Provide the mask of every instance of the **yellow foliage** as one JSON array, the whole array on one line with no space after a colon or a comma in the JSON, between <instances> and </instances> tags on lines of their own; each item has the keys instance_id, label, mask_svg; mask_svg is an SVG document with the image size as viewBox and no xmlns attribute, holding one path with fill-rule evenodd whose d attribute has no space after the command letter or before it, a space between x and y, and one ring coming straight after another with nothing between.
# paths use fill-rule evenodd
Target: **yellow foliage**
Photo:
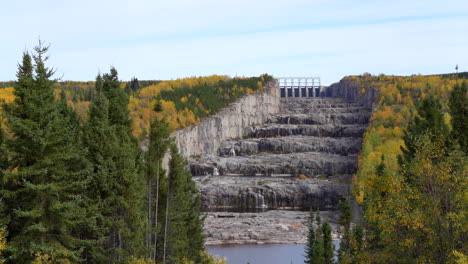
<instances>
[{"instance_id":1,"label":"yellow foliage","mask_svg":"<svg viewBox=\"0 0 468 264\"><path fill-rule=\"evenodd\" d=\"M0 88L0 101L2 100L7 103L8 103L12 102L15 98L15 96L13 94L14 88L12 87L9 87L5 88Z\"/></svg>"},{"instance_id":2,"label":"yellow foliage","mask_svg":"<svg viewBox=\"0 0 468 264\"><path fill-rule=\"evenodd\" d=\"M463 253L455 250L454 252L453 250L453 254L455 258L455 263L458 264L468 264L468 256L467 256Z\"/></svg>"},{"instance_id":3,"label":"yellow foliage","mask_svg":"<svg viewBox=\"0 0 468 264\"><path fill-rule=\"evenodd\" d=\"M308 178L309 177L303 174L299 174L299 179L303 180Z\"/></svg>"},{"instance_id":4,"label":"yellow foliage","mask_svg":"<svg viewBox=\"0 0 468 264\"><path fill-rule=\"evenodd\" d=\"M6 246L5 231L2 229L0 229L0 256L2 255L2 251L4 250Z\"/></svg>"},{"instance_id":5,"label":"yellow foliage","mask_svg":"<svg viewBox=\"0 0 468 264\"><path fill-rule=\"evenodd\" d=\"M71 262L67 253L60 250L53 250L55 251L51 251L48 255L47 253L42 253L38 252L34 254L35 258L32 264L69 264L73 263Z\"/></svg>"},{"instance_id":6,"label":"yellow foliage","mask_svg":"<svg viewBox=\"0 0 468 264\"><path fill-rule=\"evenodd\" d=\"M152 260L151 260L144 258L137 258L133 256L132 257L128 263L129 264L154 264L156 263Z\"/></svg>"}]
</instances>

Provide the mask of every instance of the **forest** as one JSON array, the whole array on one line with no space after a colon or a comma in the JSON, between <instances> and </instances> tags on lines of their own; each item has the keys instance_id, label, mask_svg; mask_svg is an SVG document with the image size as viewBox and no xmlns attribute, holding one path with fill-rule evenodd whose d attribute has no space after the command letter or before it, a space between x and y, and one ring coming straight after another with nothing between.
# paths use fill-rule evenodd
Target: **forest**
<instances>
[{"instance_id":1,"label":"forest","mask_svg":"<svg viewBox=\"0 0 468 264\"><path fill-rule=\"evenodd\" d=\"M170 135L174 130L197 124L200 119L216 112L243 95L260 91L273 77L266 74L252 78L220 76L194 77L168 81L146 81L133 78L127 82L120 81L115 67L107 73L97 75L95 81L83 82L54 80L54 69L47 66L47 47L41 44L31 53L25 52L17 70L17 81L0 83L0 198L0 263L203 263L221 263L204 252L200 206L200 196ZM351 225L351 206L347 203L341 203L341 242L335 261L330 235L330 225L311 213L305 263L464 263L468 262L468 192L468 93L467 73L460 74L396 76L366 74L344 78L359 85L362 95L374 88L377 92L370 124L364 135L362 151L359 156L359 169L353 179L353 194L365 212L362 225ZM169 169L165 170L162 165L163 153L170 153ZM138 147L141 139L148 139L148 149L145 153Z\"/></svg>"},{"instance_id":2,"label":"forest","mask_svg":"<svg viewBox=\"0 0 468 264\"><path fill-rule=\"evenodd\" d=\"M364 95L369 89L376 89L378 93L375 104L376 108L372 115L370 124L364 136L363 145L359 158L359 169L354 178L354 194L358 202L364 209L364 239L359 226L351 230L348 225L344 225L342 246L339 253L339 263L467 263L468 250L466 246L468 231L468 158L468 100L466 74L433 75L429 76L416 75L405 77L380 75L374 76L368 74L346 77L360 86Z\"/></svg>"},{"instance_id":3,"label":"forest","mask_svg":"<svg viewBox=\"0 0 468 264\"><path fill-rule=\"evenodd\" d=\"M117 70L111 67L108 73L98 74L94 82L58 82L54 77L54 69L47 66L48 47L41 43L32 52L25 52L18 66L16 81L2 84L0 91L2 100L1 107L2 124L0 131L0 263L174 263L188 264L193 263L213 264L225 262L213 258L204 249L200 195L187 169L186 161L179 153L170 134L175 129L195 124L203 117L230 103L240 96L261 89L270 76L266 75L256 78L229 78L225 76L216 76L168 81L139 81L135 78L125 84L119 80ZM144 152L140 149L138 135L148 138L148 149ZM167 171L161 164L166 152L170 157ZM179 96L186 99L174 102Z\"/></svg>"},{"instance_id":4,"label":"forest","mask_svg":"<svg viewBox=\"0 0 468 264\"><path fill-rule=\"evenodd\" d=\"M133 135L141 140L147 137L150 126L151 115L155 114L160 118L165 117L172 130L198 124L202 118L214 113L246 94L250 94L262 90L265 84L274 77L264 74L259 77L236 77L232 78L222 75L214 75L206 77L193 77L167 81L157 81L139 80L135 77L127 82L120 82L120 87L125 91L129 98L129 106L130 114L133 124ZM85 123L88 117L89 107L94 95L95 87L95 81L84 82L70 81L57 81L51 85L58 98L63 90L68 103L77 114L81 124ZM0 99L8 103L14 100L13 89L14 82L0 82ZM162 105L162 111L155 113L153 110L156 104Z\"/></svg>"}]
</instances>

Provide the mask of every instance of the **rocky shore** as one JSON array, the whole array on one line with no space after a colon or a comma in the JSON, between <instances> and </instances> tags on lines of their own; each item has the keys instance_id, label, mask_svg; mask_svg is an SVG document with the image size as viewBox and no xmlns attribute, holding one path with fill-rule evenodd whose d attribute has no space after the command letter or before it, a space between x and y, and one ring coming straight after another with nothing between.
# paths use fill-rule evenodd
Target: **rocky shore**
<instances>
[{"instance_id":1,"label":"rocky shore","mask_svg":"<svg viewBox=\"0 0 468 264\"><path fill-rule=\"evenodd\" d=\"M307 223L310 212L287 210L270 210L265 212L256 213L212 212L206 213L205 225L205 229L204 233L206 237L205 242L206 245L225 245L248 244L305 244L307 235ZM339 225L337 224L339 217L339 211L321 211L320 214L323 221L328 220L332 227L332 234L334 240L338 239L338 235Z\"/></svg>"}]
</instances>

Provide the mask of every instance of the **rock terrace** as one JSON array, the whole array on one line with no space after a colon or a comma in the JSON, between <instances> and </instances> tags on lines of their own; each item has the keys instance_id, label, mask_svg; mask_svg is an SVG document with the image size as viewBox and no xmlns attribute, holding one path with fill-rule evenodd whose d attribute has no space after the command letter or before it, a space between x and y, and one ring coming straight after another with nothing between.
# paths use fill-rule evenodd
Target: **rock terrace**
<instances>
[{"instance_id":1,"label":"rock terrace","mask_svg":"<svg viewBox=\"0 0 468 264\"><path fill-rule=\"evenodd\" d=\"M269 118L268 122L250 127L248 137L223 141L218 151L218 155L200 157L190 160L190 168L202 196L202 204L205 210L215 211L222 210L242 211L256 209L273 209L316 210L337 212L339 201L345 199L349 194L349 185L351 176L357 169L357 159L362 143L362 137L370 117L371 109L362 105L337 98L281 98L280 113ZM230 240L253 242L255 236L263 243L274 242L278 240L271 235L257 231L254 236L234 237L214 231L208 225L206 230L212 244L234 243ZM282 240L297 240L293 234L291 238ZM336 216L329 219L333 222ZM210 224L217 217L212 218Z\"/></svg>"}]
</instances>

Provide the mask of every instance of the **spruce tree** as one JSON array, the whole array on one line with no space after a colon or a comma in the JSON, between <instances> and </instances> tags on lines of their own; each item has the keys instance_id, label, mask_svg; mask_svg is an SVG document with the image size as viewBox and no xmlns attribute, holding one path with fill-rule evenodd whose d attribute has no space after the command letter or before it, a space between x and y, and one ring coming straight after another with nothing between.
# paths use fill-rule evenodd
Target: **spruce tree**
<instances>
[{"instance_id":1,"label":"spruce tree","mask_svg":"<svg viewBox=\"0 0 468 264\"><path fill-rule=\"evenodd\" d=\"M35 49L34 65L29 54L24 52L22 64L18 67L17 80L14 93L16 97L13 103L4 107L8 128L12 135L7 141L7 147L11 157L8 171L6 174L7 188L3 191L6 195L8 217L12 220L8 223L8 245L6 252L8 261L14 263L26 263L32 261L34 254L48 254L75 261L80 260L79 251L85 242L78 235L80 219L86 209L81 206L81 192L84 188L89 166L83 156L79 138L79 125L73 111L61 102L55 100L53 88L53 70L45 66L47 48L40 43Z\"/></svg>"},{"instance_id":2,"label":"spruce tree","mask_svg":"<svg viewBox=\"0 0 468 264\"><path fill-rule=\"evenodd\" d=\"M321 228L323 243L323 263L326 264L330 264L334 263L333 259L334 255L334 246L332 242L331 231L331 227L327 220L322 224Z\"/></svg>"},{"instance_id":3,"label":"spruce tree","mask_svg":"<svg viewBox=\"0 0 468 264\"><path fill-rule=\"evenodd\" d=\"M147 213L149 231L147 233L147 246L150 251L150 258L156 261L158 232L161 227L158 225L160 196L160 185L161 179L164 175L164 171L162 169L162 161L171 141L170 138L170 130L165 119L160 120L156 116L151 123L149 138L149 145L145 160L146 168L148 192Z\"/></svg>"},{"instance_id":4,"label":"spruce tree","mask_svg":"<svg viewBox=\"0 0 468 264\"><path fill-rule=\"evenodd\" d=\"M93 253L104 262L119 262L124 261L132 255L141 255L144 251L144 236L146 224L144 213L145 184L142 172L141 154L137 140L132 134L132 124L129 117L128 104L128 97L120 86L116 69L112 68L110 73L97 78L96 87L96 97L90 108L90 118L85 129L85 142L88 149L88 155L93 164L94 174L90 193L96 195L97 210L101 215L97 230L100 243L104 243L104 251Z\"/></svg>"},{"instance_id":5,"label":"spruce tree","mask_svg":"<svg viewBox=\"0 0 468 264\"><path fill-rule=\"evenodd\" d=\"M165 225L164 252L163 259L164 263L178 263L185 258L189 260L196 261L200 259L200 254L203 247L203 242L202 227L200 215L200 203L199 194L191 178L191 174L186 168L187 164L185 159L179 154L176 146L172 143L171 150L171 158L169 167L167 201L167 212Z\"/></svg>"},{"instance_id":6,"label":"spruce tree","mask_svg":"<svg viewBox=\"0 0 468 264\"><path fill-rule=\"evenodd\" d=\"M1 126L0 127L0 187L2 186L3 180L3 176L5 172L5 171L8 167L8 161L7 150L5 144L5 142L6 138L3 130Z\"/></svg>"},{"instance_id":7,"label":"spruce tree","mask_svg":"<svg viewBox=\"0 0 468 264\"><path fill-rule=\"evenodd\" d=\"M468 155L468 90L468 85L466 81L459 85L460 84L455 85L450 95L449 100L449 105L451 117L452 133L452 138L459 144L461 149Z\"/></svg>"},{"instance_id":8,"label":"spruce tree","mask_svg":"<svg viewBox=\"0 0 468 264\"><path fill-rule=\"evenodd\" d=\"M87 151L86 155L92 164L92 176L90 180L89 186L86 192L87 204L90 214L86 219L88 220L84 234L94 240L94 243L89 246L89 248L85 248L84 256L86 263L107 263L114 262L116 257L115 250L110 240L111 232L115 222L118 221L117 212L117 206L120 199L117 179L114 177L116 172L115 155L114 151L117 147L117 140L113 130L110 126L108 111L108 103L102 91L103 80L100 74L96 79L96 86L94 98L90 105L89 118L83 129L83 141Z\"/></svg>"},{"instance_id":9,"label":"spruce tree","mask_svg":"<svg viewBox=\"0 0 468 264\"><path fill-rule=\"evenodd\" d=\"M314 222L314 215L312 211L310 213L310 217L308 223L308 231L307 242L305 246L305 259L304 263L308 264L312 264L316 262L313 260L319 257L315 255L315 244L317 243L316 234L316 233L313 222Z\"/></svg>"},{"instance_id":10,"label":"spruce tree","mask_svg":"<svg viewBox=\"0 0 468 264\"><path fill-rule=\"evenodd\" d=\"M340 201L341 214L339 223L343 226L342 231L342 237L340 241L340 246L338 252L338 259L339 263L346 263L346 260L350 257L351 251L351 246L352 244L350 231L351 219L351 206L349 200L344 201Z\"/></svg>"},{"instance_id":11,"label":"spruce tree","mask_svg":"<svg viewBox=\"0 0 468 264\"><path fill-rule=\"evenodd\" d=\"M321 224L322 224L320 215L319 211L316 211L316 215L315 219L317 228L316 231L315 238L316 236L316 242L314 245L314 255L317 256L312 262L314 264L323 264L324 246L323 242L324 242L323 238L323 234L321 230Z\"/></svg>"}]
</instances>

